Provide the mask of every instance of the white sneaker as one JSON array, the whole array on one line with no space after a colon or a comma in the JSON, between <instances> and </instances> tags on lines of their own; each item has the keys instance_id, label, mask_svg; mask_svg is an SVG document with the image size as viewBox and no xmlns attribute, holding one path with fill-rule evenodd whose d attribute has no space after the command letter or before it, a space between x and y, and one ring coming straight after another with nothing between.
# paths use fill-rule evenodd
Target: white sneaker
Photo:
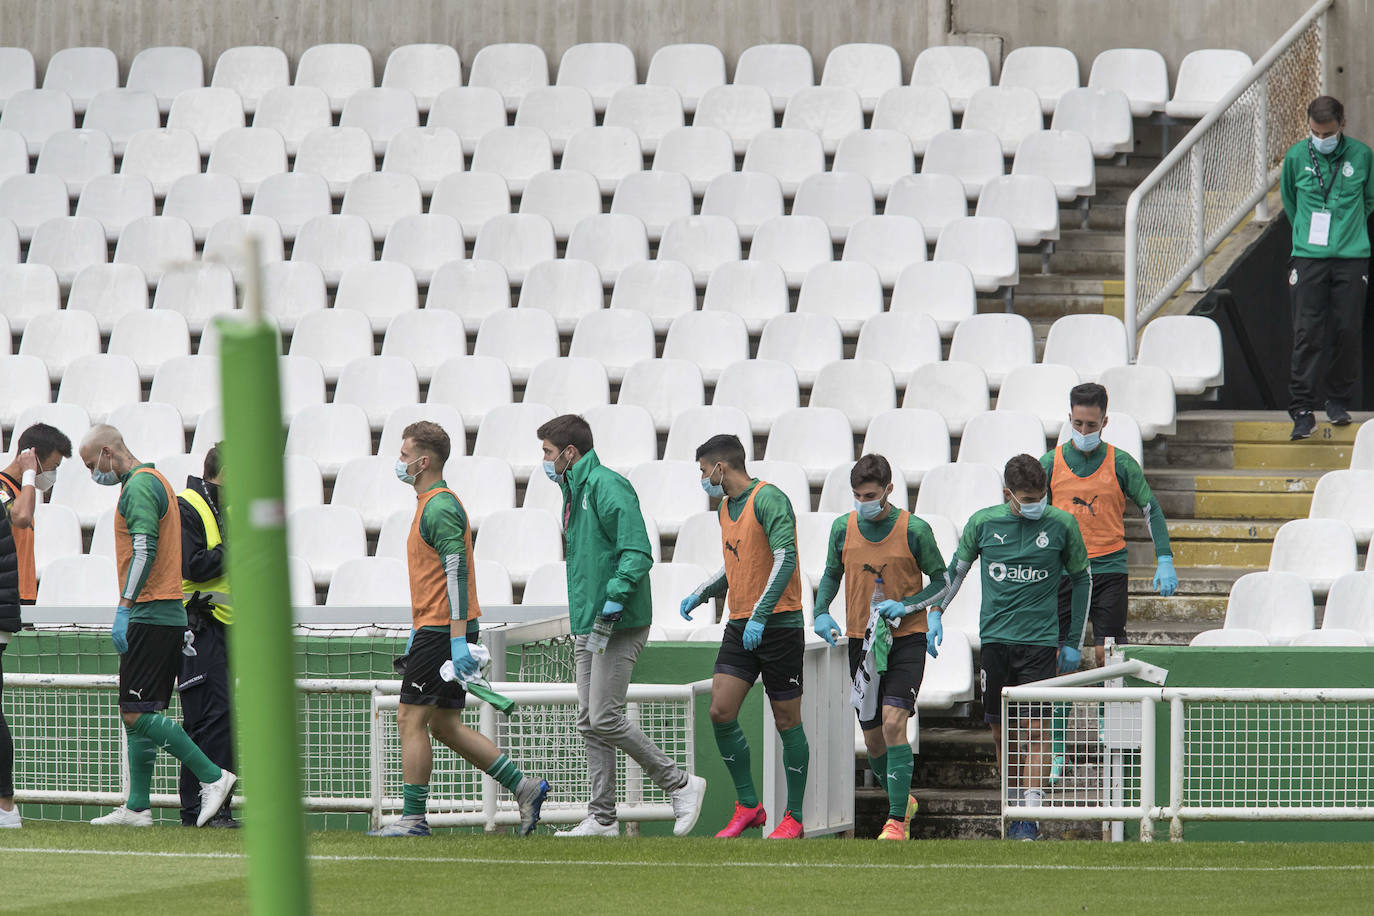
<instances>
[{"instance_id":1,"label":"white sneaker","mask_svg":"<svg viewBox=\"0 0 1374 916\"><path fill-rule=\"evenodd\" d=\"M706 783L705 779L696 775L689 775L686 784L670 794L670 801L675 817L673 832L675 836L683 836L688 834L696 824L704 802Z\"/></svg>"},{"instance_id":2,"label":"white sneaker","mask_svg":"<svg viewBox=\"0 0 1374 916\"><path fill-rule=\"evenodd\" d=\"M21 827L22 820L17 806L7 811L0 808L0 829L16 829Z\"/></svg>"},{"instance_id":3,"label":"white sneaker","mask_svg":"<svg viewBox=\"0 0 1374 916\"><path fill-rule=\"evenodd\" d=\"M221 777L214 782L201 784L200 795L201 802L199 814L197 820L197 826L204 826L220 809L228 798L237 776L223 767Z\"/></svg>"},{"instance_id":4,"label":"white sneaker","mask_svg":"<svg viewBox=\"0 0 1374 916\"><path fill-rule=\"evenodd\" d=\"M592 816L588 816L581 823L569 830L556 832L554 836L561 837L617 837L621 834L618 821L608 825L603 825Z\"/></svg>"},{"instance_id":5,"label":"white sneaker","mask_svg":"<svg viewBox=\"0 0 1374 916\"><path fill-rule=\"evenodd\" d=\"M124 806L120 806L107 815L93 819L90 823L94 825L109 826L152 827L153 821L150 808L142 811L134 811Z\"/></svg>"}]
</instances>

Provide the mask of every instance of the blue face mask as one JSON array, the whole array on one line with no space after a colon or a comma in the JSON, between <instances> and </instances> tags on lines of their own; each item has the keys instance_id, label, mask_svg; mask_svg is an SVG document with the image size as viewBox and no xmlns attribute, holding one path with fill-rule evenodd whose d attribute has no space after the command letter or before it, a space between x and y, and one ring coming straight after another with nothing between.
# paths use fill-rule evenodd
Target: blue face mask
<instances>
[{"instance_id":1,"label":"blue face mask","mask_svg":"<svg viewBox=\"0 0 1374 916\"><path fill-rule=\"evenodd\" d=\"M1020 516L1025 519L1030 520L1037 520L1041 519L1047 506L1048 493L1035 503L1022 503L1013 496L1013 500L1017 501Z\"/></svg>"},{"instance_id":2,"label":"blue face mask","mask_svg":"<svg viewBox=\"0 0 1374 916\"><path fill-rule=\"evenodd\" d=\"M882 500L863 501L855 499L854 503L855 509L861 519L872 521L882 515Z\"/></svg>"},{"instance_id":3,"label":"blue face mask","mask_svg":"<svg viewBox=\"0 0 1374 916\"><path fill-rule=\"evenodd\" d=\"M412 485L416 482L416 476L409 473L409 466L415 462L408 463L403 460L398 458L395 463L394 470L397 477L403 484Z\"/></svg>"},{"instance_id":4,"label":"blue face mask","mask_svg":"<svg viewBox=\"0 0 1374 916\"><path fill-rule=\"evenodd\" d=\"M542 463L544 472L549 479L556 484L561 484L564 479L566 468L561 472L557 470L557 459L553 460L546 460Z\"/></svg>"},{"instance_id":5,"label":"blue face mask","mask_svg":"<svg viewBox=\"0 0 1374 916\"><path fill-rule=\"evenodd\" d=\"M1071 438L1074 445L1080 452L1086 453L1090 453L1096 450L1101 442L1101 432L1097 431L1092 433L1085 434L1075 430L1071 430Z\"/></svg>"},{"instance_id":6,"label":"blue face mask","mask_svg":"<svg viewBox=\"0 0 1374 916\"><path fill-rule=\"evenodd\" d=\"M1328 155L1335 151L1340 139L1340 133L1332 136L1324 138L1319 138L1314 135L1311 136L1311 142L1315 150L1319 153L1324 155Z\"/></svg>"},{"instance_id":7,"label":"blue face mask","mask_svg":"<svg viewBox=\"0 0 1374 916\"><path fill-rule=\"evenodd\" d=\"M723 474L721 483L713 483L714 467L711 473L706 477L701 479L701 486L708 496L712 498L720 498L724 496L723 479Z\"/></svg>"},{"instance_id":8,"label":"blue face mask","mask_svg":"<svg viewBox=\"0 0 1374 916\"><path fill-rule=\"evenodd\" d=\"M119 484L119 476L115 471L113 467L113 459L111 456L111 469L102 471L99 467L100 459L98 456L96 468L91 472L92 480L97 484L103 486L114 486Z\"/></svg>"}]
</instances>

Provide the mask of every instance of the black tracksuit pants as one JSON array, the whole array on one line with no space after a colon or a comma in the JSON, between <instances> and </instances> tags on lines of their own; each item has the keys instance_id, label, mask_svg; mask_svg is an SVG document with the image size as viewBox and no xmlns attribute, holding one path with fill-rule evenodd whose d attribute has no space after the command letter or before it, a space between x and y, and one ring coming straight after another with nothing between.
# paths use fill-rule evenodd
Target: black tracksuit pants
<instances>
[{"instance_id":1,"label":"black tracksuit pants","mask_svg":"<svg viewBox=\"0 0 1374 916\"><path fill-rule=\"evenodd\" d=\"M1290 413L1319 410L1326 401L1348 408L1354 405L1362 358L1362 330L1368 283L1369 259L1330 258L1326 259L1290 258L1289 280L1293 335L1290 387Z\"/></svg>"}]
</instances>

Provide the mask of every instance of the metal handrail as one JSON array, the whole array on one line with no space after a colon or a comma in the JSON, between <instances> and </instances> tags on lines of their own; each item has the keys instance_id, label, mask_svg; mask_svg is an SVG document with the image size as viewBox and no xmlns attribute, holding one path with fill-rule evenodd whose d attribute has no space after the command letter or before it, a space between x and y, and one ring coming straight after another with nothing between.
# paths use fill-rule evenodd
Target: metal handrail
<instances>
[{"instance_id":1,"label":"metal handrail","mask_svg":"<svg viewBox=\"0 0 1374 916\"><path fill-rule=\"evenodd\" d=\"M1142 308L1138 301L1137 279L1139 242L1139 212L1145 195L1160 184L1188 156L1196 184L1200 182L1201 165L1194 153L1196 147L1239 98L1266 76L1277 59L1290 48L1314 22L1326 14L1335 0L1317 0L1187 134L1183 139L1133 191L1127 200L1125 220L1124 316L1127 329L1129 357L1135 361L1138 328L1150 319L1192 275L1194 288L1205 288L1202 266L1209 253L1245 219L1247 213L1261 204L1278 177L1281 168L1267 168L1267 155L1259 160L1254 190L1234 210L1215 235L1217 240L1209 246L1203 228L1201 192L1193 195L1194 219L1193 254ZM1322 33L1319 80L1325 85L1325 20L1319 26ZM1259 126L1261 147L1267 146L1267 126L1262 115ZM1238 163L1242 169L1253 163Z\"/></svg>"}]
</instances>

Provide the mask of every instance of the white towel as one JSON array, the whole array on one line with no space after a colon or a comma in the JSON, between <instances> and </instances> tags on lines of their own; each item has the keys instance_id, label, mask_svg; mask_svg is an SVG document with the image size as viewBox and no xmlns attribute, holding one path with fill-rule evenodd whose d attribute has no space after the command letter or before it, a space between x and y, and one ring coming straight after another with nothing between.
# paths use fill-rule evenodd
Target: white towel
<instances>
[{"instance_id":1,"label":"white towel","mask_svg":"<svg viewBox=\"0 0 1374 916\"><path fill-rule=\"evenodd\" d=\"M861 659L853 679L850 702L858 712L860 721L865 722L871 721L877 717L878 713L879 696L875 654L873 648L879 614L876 606L872 606L865 631Z\"/></svg>"},{"instance_id":2,"label":"white towel","mask_svg":"<svg viewBox=\"0 0 1374 916\"><path fill-rule=\"evenodd\" d=\"M478 674L459 678L451 660L445 661L441 667L440 672L441 679L446 682L461 680L463 684L477 683L486 684L486 678L481 672L488 667L490 660L489 650L481 644L469 644L469 653L478 664Z\"/></svg>"}]
</instances>

